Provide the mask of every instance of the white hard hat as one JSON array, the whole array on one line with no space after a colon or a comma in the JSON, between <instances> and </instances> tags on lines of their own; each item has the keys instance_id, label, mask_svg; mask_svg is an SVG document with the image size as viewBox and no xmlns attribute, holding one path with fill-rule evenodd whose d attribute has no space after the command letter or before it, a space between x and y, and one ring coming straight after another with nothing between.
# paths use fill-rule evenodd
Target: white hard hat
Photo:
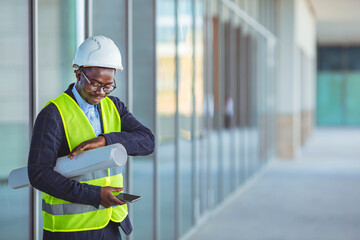
<instances>
[{"instance_id":1,"label":"white hard hat","mask_svg":"<svg viewBox=\"0 0 360 240\"><path fill-rule=\"evenodd\" d=\"M82 66L87 67L93 66L100 67L104 67L118 69L123 70L122 62L121 58L121 54L118 48L112 40L106 37L102 36L93 36L88 38L81 44L77 50L75 57L73 61L73 68L77 69Z\"/></svg>"}]
</instances>

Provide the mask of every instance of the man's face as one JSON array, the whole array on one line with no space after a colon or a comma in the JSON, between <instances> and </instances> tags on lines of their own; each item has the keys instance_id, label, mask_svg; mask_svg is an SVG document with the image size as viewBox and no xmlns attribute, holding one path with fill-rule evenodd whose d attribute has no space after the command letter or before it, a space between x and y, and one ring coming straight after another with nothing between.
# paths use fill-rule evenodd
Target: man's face
<instances>
[{"instance_id":1,"label":"man's face","mask_svg":"<svg viewBox=\"0 0 360 240\"><path fill-rule=\"evenodd\" d=\"M114 80L115 70L110 68L94 67L90 67L86 68L82 68L76 71L76 75L77 81L76 88L82 98L88 103L93 105L97 105L102 99L108 95L108 94L104 92L103 87L96 91L92 91L89 83L86 78L87 77L89 81L93 84L108 85L115 85Z\"/></svg>"}]
</instances>

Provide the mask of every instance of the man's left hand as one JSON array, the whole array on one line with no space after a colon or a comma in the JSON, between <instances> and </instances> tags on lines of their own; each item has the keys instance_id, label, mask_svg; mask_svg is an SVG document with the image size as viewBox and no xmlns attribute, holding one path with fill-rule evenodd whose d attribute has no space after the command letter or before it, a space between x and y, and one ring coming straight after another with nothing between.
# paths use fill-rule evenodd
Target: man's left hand
<instances>
[{"instance_id":1,"label":"man's left hand","mask_svg":"<svg viewBox=\"0 0 360 240\"><path fill-rule=\"evenodd\" d=\"M99 137L91 139L80 144L72 150L68 156L71 159L73 159L78 152L81 151L89 150L97 148L106 146L106 141L104 136L99 136Z\"/></svg>"}]
</instances>

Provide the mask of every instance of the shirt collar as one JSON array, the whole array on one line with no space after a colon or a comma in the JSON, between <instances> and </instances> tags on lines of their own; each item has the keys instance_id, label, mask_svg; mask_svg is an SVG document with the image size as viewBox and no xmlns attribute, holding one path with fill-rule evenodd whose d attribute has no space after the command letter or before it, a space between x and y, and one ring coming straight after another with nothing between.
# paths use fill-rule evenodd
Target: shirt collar
<instances>
[{"instance_id":1,"label":"shirt collar","mask_svg":"<svg viewBox=\"0 0 360 240\"><path fill-rule=\"evenodd\" d=\"M76 83L75 83L72 89L72 91L77 102L81 109L85 112L86 112L92 108L96 108L96 106L94 105L92 105L86 102L81 96L78 92L76 88Z\"/></svg>"}]
</instances>

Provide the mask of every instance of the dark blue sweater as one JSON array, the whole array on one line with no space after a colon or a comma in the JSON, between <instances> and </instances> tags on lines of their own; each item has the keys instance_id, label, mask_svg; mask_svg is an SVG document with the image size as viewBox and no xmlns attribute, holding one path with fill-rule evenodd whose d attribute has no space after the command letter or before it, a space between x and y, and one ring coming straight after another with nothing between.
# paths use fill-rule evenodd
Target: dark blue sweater
<instances>
[{"instance_id":1,"label":"dark blue sweater","mask_svg":"<svg viewBox=\"0 0 360 240\"><path fill-rule=\"evenodd\" d=\"M98 206L100 203L100 193L101 187L90 185L66 178L53 170L56 163L57 158L70 154L70 151L67 142L61 117L56 106L51 103L40 112L36 119L32 136L28 161L28 172L31 185L36 188L55 197L63 199L71 202ZM108 96L114 102L120 116L122 131L102 134L105 137L107 145L117 143L121 143L126 149L128 154L133 156L140 155L148 155L154 151L154 137L150 130L143 125L129 112L124 103L115 97ZM72 83L65 92L76 101L71 90L73 85ZM98 107L101 124L102 126L101 111L100 106Z\"/></svg>"}]
</instances>

